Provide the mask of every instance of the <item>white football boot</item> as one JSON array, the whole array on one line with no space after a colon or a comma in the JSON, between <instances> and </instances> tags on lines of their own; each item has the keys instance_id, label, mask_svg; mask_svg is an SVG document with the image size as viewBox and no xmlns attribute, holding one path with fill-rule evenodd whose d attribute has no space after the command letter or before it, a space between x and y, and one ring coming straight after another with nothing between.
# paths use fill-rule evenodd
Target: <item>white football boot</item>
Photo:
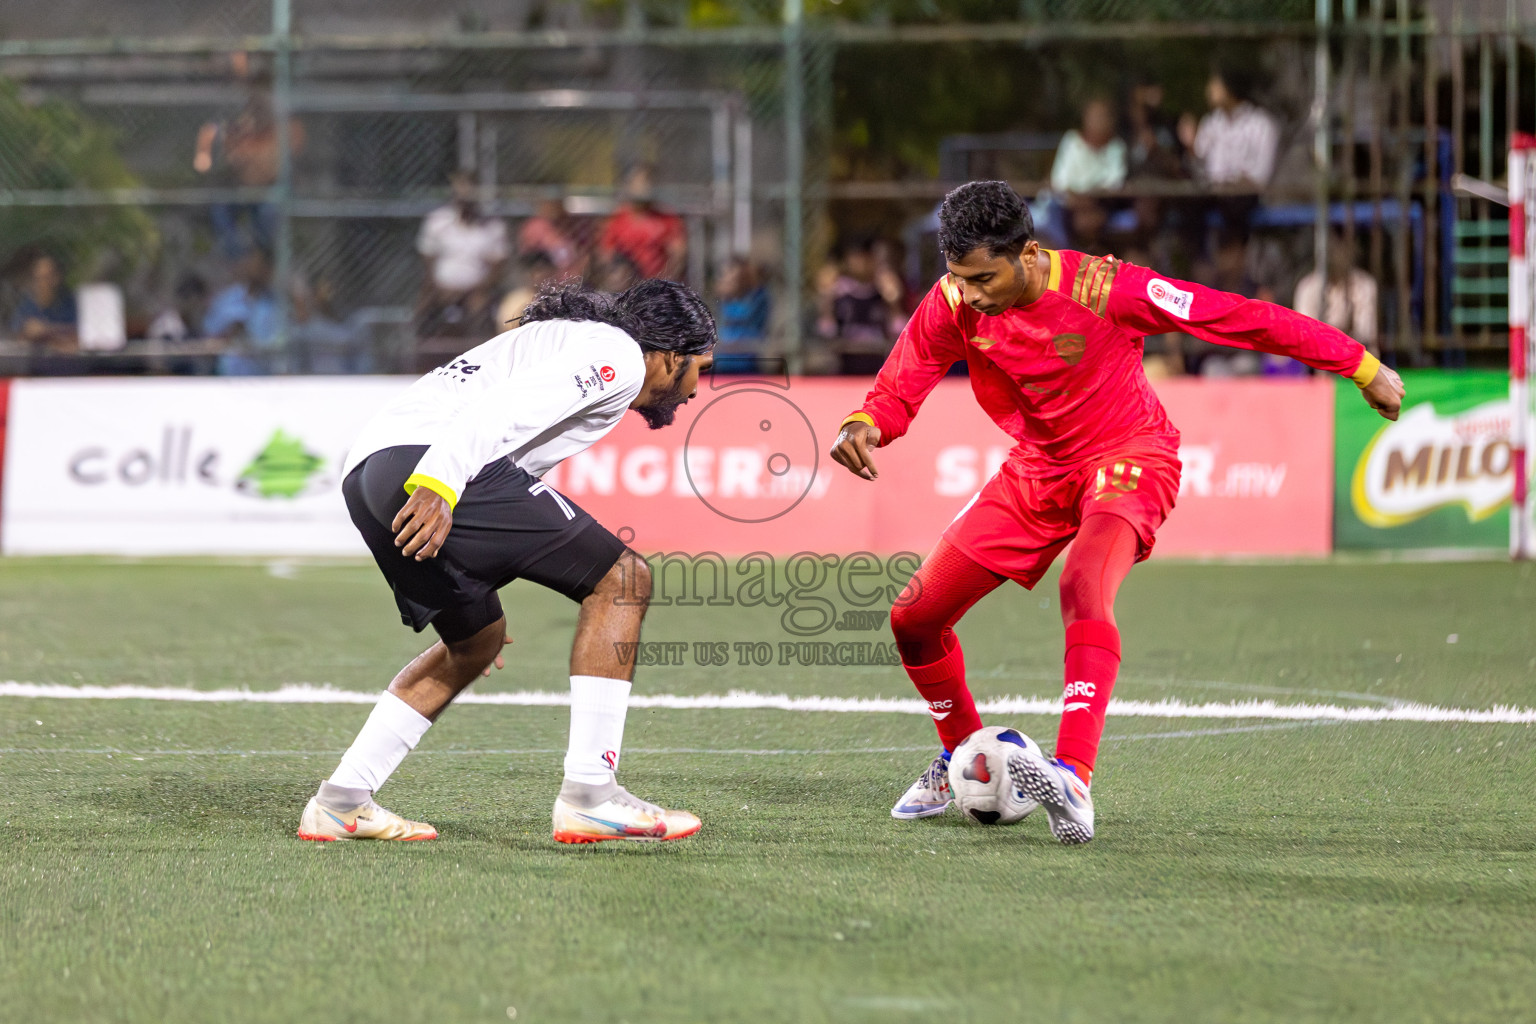
<instances>
[{"instance_id":1,"label":"white football boot","mask_svg":"<svg viewBox=\"0 0 1536 1024\"><path fill-rule=\"evenodd\" d=\"M584 844L605 841L630 841L653 842L681 839L696 834L701 826L700 820L690 812L663 808L636 797L619 785L583 787L566 781L554 805L552 814L553 840L569 844ZM582 806L571 797L583 790L600 792L596 802L589 806Z\"/></svg>"},{"instance_id":2,"label":"white football boot","mask_svg":"<svg viewBox=\"0 0 1536 1024\"><path fill-rule=\"evenodd\" d=\"M317 798L311 798L303 811L297 833L300 839L322 842L371 839L375 840L416 841L437 839L438 832L430 824L408 820L380 806L371 800L349 810L337 810L321 805Z\"/></svg>"},{"instance_id":3,"label":"white football boot","mask_svg":"<svg viewBox=\"0 0 1536 1024\"><path fill-rule=\"evenodd\" d=\"M1007 765L1010 777L1017 789L1046 809L1052 834L1061 843L1071 845L1087 843L1094 838L1094 809L1088 784L1083 782L1073 770L1034 751L1021 750L1008 756Z\"/></svg>"},{"instance_id":4,"label":"white football boot","mask_svg":"<svg viewBox=\"0 0 1536 1024\"><path fill-rule=\"evenodd\" d=\"M929 817L944 813L953 801L953 792L949 782L949 762L943 755L936 757L924 772L905 792L891 810L891 817L901 820L909 820Z\"/></svg>"}]
</instances>

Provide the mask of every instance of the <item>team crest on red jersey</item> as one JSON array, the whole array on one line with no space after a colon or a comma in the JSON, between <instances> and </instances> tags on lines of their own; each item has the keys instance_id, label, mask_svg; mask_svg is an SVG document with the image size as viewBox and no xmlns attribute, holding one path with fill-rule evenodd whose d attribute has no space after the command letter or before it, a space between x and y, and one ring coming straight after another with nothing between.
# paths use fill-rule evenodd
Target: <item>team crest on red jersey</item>
<instances>
[{"instance_id":1,"label":"team crest on red jersey","mask_svg":"<svg viewBox=\"0 0 1536 1024\"><path fill-rule=\"evenodd\" d=\"M1079 333L1064 333L1057 335L1052 339L1052 343L1058 356L1069 365L1076 365L1082 359L1086 349L1086 340L1084 335Z\"/></svg>"}]
</instances>

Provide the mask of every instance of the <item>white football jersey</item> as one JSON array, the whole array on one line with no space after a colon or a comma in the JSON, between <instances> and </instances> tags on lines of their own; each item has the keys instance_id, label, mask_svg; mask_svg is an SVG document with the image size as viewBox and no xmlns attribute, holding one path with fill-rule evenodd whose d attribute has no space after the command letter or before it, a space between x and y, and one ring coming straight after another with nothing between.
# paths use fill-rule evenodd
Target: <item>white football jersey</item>
<instances>
[{"instance_id":1,"label":"white football jersey","mask_svg":"<svg viewBox=\"0 0 1536 1024\"><path fill-rule=\"evenodd\" d=\"M529 324L497 336L422 377L368 422L347 455L342 476L375 451L402 445L429 445L412 477L455 502L482 468L504 457L537 478L563 460L591 446L615 427L644 385L645 363L639 344L618 328L597 322L554 320Z\"/></svg>"}]
</instances>

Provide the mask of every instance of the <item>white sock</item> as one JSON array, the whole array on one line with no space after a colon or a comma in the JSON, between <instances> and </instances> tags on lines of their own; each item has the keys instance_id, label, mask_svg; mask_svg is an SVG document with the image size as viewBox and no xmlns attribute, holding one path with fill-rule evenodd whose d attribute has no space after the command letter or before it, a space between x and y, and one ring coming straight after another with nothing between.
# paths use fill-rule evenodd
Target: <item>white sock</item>
<instances>
[{"instance_id":1,"label":"white sock","mask_svg":"<svg viewBox=\"0 0 1536 1024\"><path fill-rule=\"evenodd\" d=\"M571 708L568 750L564 762L565 779L593 785L601 785L613 781L620 754L631 682L623 680L580 675L571 677Z\"/></svg>"},{"instance_id":2,"label":"white sock","mask_svg":"<svg viewBox=\"0 0 1536 1024\"><path fill-rule=\"evenodd\" d=\"M329 780L332 785L377 792L411 750L415 748L431 723L394 694L386 690Z\"/></svg>"}]
</instances>

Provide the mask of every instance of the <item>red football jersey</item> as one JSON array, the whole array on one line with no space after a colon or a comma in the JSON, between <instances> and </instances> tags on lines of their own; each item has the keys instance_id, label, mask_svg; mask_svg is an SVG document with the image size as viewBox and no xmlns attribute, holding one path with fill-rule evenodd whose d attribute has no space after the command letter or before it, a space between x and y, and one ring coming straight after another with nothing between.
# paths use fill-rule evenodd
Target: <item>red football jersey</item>
<instances>
[{"instance_id":1,"label":"red football jersey","mask_svg":"<svg viewBox=\"0 0 1536 1024\"><path fill-rule=\"evenodd\" d=\"M1092 459L1119 452L1151 449L1176 454L1179 436L1142 370L1143 336L1177 331L1223 345L1291 356L1313 367L1358 379L1379 365L1361 345L1338 330L1280 306L1165 277L1145 268L1108 257L1041 249L1050 264L1047 290L1031 304L987 317L962 302L960 289L946 275L928 293L893 347L860 411L880 430L882 447L905 433L926 397L955 362L966 361L977 401L999 427L1019 442L1011 454L1028 476L1058 476Z\"/></svg>"}]
</instances>

